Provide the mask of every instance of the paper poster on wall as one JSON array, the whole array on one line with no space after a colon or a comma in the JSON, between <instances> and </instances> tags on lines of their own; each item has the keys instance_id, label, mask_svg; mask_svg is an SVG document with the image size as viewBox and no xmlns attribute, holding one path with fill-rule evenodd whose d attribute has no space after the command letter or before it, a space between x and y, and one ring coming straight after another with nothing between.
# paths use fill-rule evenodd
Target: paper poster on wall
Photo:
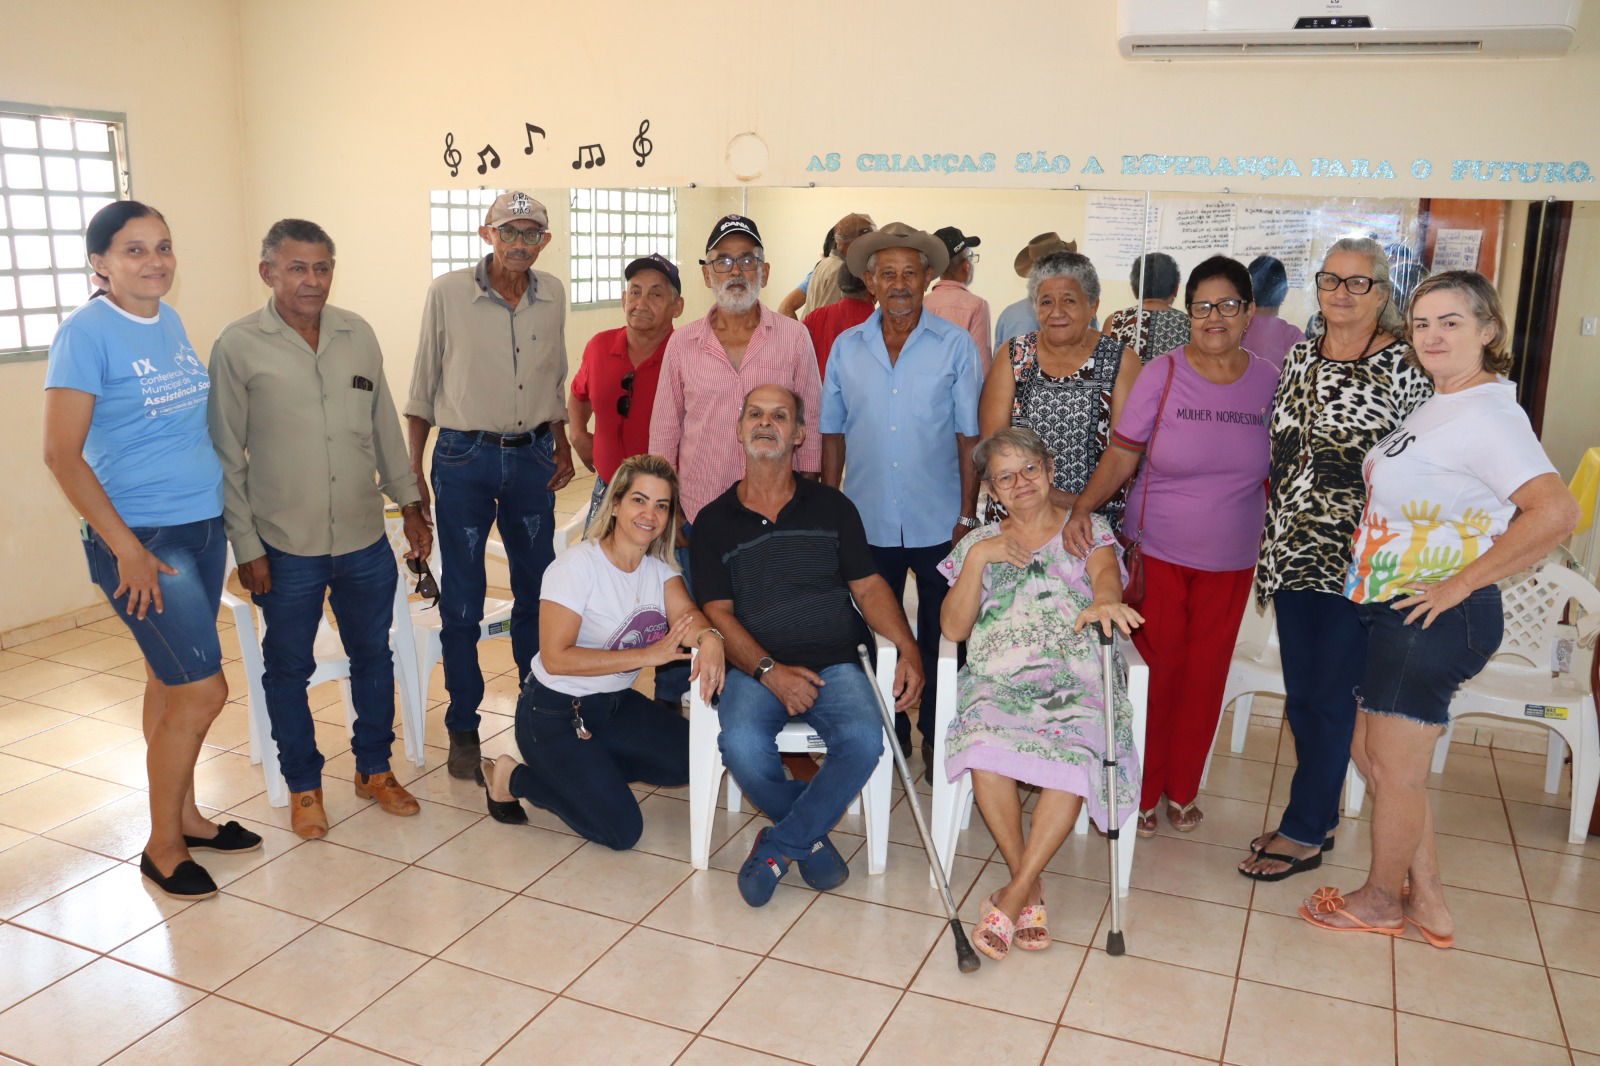
<instances>
[{"instance_id":1,"label":"paper poster on wall","mask_svg":"<svg viewBox=\"0 0 1600 1066\"><path fill-rule=\"evenodd\" d=\"M1162 204L1158 249L1170 255L1177 261L1181 276L1186 277L1195 265L1215 255L1228 255L1232 252L1237 204L1229 200L1185 200L1169 200Z\"/></svg>"},{"instance_id":2,"label":"paper poster on wall","mask_svg":"<svg viewBox=\"0 0 1600 1066\"><path fill-rule=\"evenodd\" d=\"M1099 271L1109 276L1120 276L1126 273L1159 233L1161 213L1160 207L1155 203L1146 204L1147 198L1141 194L1093 194L1088 197L1085 208L1085 228L1080 250L1095 263Z\"/></svg>"},{"instance_id":3,"label":"paper poster on wall","mask_svg":"<svg viewBox=\"0 0 1600 1066\"><path fill-rule=\"evenodd\" d=\"M1480 229L1451 229L1439 229L1436 234L1431 270L1435 272L1446 270L1476 270L1483 235Z\"/></svg>"},{"instance_id":4,"label":"paper poster on wall","mask_svg":"<svg viewBox=\"0 0 1600 1066\"><path fill-rule=\"evenodd\" d=\"M1305 206L1255 203L1242 203L1236 217L1232 250L1234 257L1246 265L1260 255L1270 255L1281 261L1285 268L1290 289L1303 289L1309 286L1312 272L1311 252L1314 230L1314 209Z\"/></svg>"}]
</instances>

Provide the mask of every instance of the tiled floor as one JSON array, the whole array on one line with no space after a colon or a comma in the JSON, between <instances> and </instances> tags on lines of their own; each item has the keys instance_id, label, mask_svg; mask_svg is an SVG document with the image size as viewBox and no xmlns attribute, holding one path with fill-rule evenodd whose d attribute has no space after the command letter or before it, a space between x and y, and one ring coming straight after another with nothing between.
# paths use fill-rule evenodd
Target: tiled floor
<instances>
[{"instance_id":1,"label":"tiled floor","mask_svg":"<svg viewBox=\"0 0 1600 1066\"><path fill-rule=\"evenodd\" d=\"M647 828L638 850L618 854L587 844L538 811L529 829L487 821L480 790L445 775L438 704L430 714L426 766L396 765L424 803L419 818L393 819L352 795L336 689L314 691L328 765L329 839L306 843L293 836L248 759L243 705L228 705L196 773L199 802L264 834L262 853L204 859L224 889L216 900L184 905L151 893L134 866L145 828L137 650L114 618L8 650L0 664L0 1063L288 1064L447 1063L1006 1063L1387 1063L1600 1064L1600 841L1567 846L1565 797L1544 795L1538 756L1459 746L1433 788L1462 946L1439 952L1419 940L1322 934L1292 916L1300 898L1320 883L1358 884L1369 845L1365 822L1342 828L1329 870L1276 885L1255 885L1232 872L1246 839L1275 818L1293 761L1276 718L1257 719L1243 754L1215 757L1200 831L1138 842L1122 959L1103 954L1108 894L1103 840L1071 838L1046 876L1056 944L960 976L899 786L888 873L865 874L860 823L848 815L837 838L855 873L839 891L819 896L791 876L765 910L740 903L732 876L761 820L718 812L711 871L688 866L686 790L640 790ZM962 840L954 887L967 920L1005 873L977 818ZM490 752L508 751L515 682L505 641L482 649L491 680L484 734ZM229 663L230 686L243 697L237 662Z\"/></svg>"}]
</instances>

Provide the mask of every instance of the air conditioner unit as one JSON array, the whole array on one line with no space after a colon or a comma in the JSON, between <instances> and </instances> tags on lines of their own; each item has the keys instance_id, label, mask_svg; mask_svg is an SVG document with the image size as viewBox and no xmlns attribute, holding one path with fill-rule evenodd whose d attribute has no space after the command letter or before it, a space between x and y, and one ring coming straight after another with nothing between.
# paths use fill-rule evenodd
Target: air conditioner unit
<instances>
[{"instance_id":1,"label":"air conditioner unit","mask_svg":"<svg viewBox=\"0 0 1600 1066\"><path fill-rule=\"evenodd\" d=\"M1564 55L1572 46L1582 0L1118 0L1119 49L1125 58L1151 60L1360 55L1482 55L1500 57L1548 57Z\"/></svg>"}]
</instances>

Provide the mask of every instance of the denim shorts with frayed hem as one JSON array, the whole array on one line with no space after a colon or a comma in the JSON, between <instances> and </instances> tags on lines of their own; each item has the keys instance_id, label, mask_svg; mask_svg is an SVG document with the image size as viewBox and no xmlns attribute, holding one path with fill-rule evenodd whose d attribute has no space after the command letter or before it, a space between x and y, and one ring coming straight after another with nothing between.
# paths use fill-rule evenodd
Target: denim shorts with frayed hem
<instances>
[{"instance_id":1,"label":"denim shorts with frayed hem","mask_svg":"<svg viewBox=\"0 0 1600 1066\"><path fill-rule=\"evenodd\" d=\"M1446 726L1449 721L1449 706L1458 688L1483 669L1500 645L1504 630L1500 591L1492 585L1474 591L1465 601L1435 617L1429 628L1422 628L1421 619L1407 626L1405 619L1412 609L1394 610L1391 601L1357 605L1368 639L1365 673L1357 692L1360 708L1369 713L1405 718L1429 726Z\"/></svg>"},{"instance_id":2,"label":"denim shorts with frayed hem","mask_svg":"<svg viewBox=\"0 0 1600 1066\"><path fill-rule=\"evenodd\" d=\"M221 517L161 527L131 527L131 531L152 554L179 572L158 575L164 610L158 612L152 607L142 620L127 612L129 595L113 596L120 582L117 558L98 533L91 531L83 542L90 577L102 590L139 645L151 670L165 685L172 686L204 680L221 672L221 652L217 629L217 619L226 566L226 544Z\"/></svg>"}]
</instances>

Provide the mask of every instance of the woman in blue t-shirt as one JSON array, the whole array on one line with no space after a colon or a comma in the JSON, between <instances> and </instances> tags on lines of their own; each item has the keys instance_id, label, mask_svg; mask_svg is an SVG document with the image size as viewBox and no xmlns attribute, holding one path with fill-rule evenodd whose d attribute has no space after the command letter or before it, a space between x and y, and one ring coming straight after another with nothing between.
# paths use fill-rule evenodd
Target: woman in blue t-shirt
<instances>
[{"instance_id":1,"label":"woman in blue t-shirt","mask_svg":"<svg viewBox=\"0 0 1600 1066\"><path fill-rule=\"evenodd\" d=\"M98 211L86 230L86 251L100 290L64 321L51 346L45 384L45 462L84 521L80 529L91 578L100 586L142 649L148 668L143 710L152 829L140 863L142 874L171 897L206 899L218 892L213 878L189 856L191 851L248 852L261 846L261 838L232 821L219 828L201 814L194 801L193 770L204 735L227 698L216 624L225 565L220 466L210 442L205 413L210 382L174 310L161 301L172 286L175 262L170 232L160 212L138 202L121 200Z\"/></svg>"}]
</instances>

